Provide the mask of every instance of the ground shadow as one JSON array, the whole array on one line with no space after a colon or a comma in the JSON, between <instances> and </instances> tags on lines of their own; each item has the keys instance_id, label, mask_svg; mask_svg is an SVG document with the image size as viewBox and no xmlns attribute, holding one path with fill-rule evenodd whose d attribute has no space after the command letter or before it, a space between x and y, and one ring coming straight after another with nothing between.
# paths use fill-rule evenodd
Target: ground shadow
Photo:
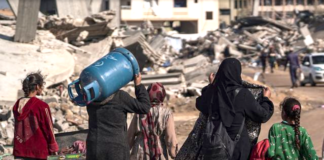
<instances>
[{"instance_id":1,"label":"ground shadow","mask_svg":"<svg viewBox=\"0 0 324 160\"><path fill-rule=\"evenodd\" d=\"M0 35L0 39L6 40L9 41L13 41L14 37L13 36L9 36L1 34Z\"/></svg>"}]
</instances>

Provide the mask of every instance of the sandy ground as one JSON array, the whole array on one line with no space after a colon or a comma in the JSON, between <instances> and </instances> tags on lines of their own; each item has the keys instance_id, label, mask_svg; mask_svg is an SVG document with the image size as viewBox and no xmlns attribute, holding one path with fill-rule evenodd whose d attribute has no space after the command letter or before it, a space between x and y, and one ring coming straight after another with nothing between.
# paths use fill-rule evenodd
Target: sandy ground
<instances>
[{"instance_id":1,"label":"sandy ground","mask_svg":"<svg viewBox=\"0 0 324 160\"><path fill-rule=\"evenodd\" d=\"M299 98L304 108L301 117L301 125L306 128L311 137L318 155L320 158L323 154L321 153L324 135L324 108L320 108L321 105L324 105L324 85L320 85L316 87L309 87L309 86L297 88L292 91L288 88L291 86L288 72L276 70L275 74L266 74L262 80L260 76L259 80L264 82L273 89L273 93L272 98L274 102L275 106L275 112L273 116L267 123L263 124L259 140L267 139L268 131L274 123L281 122L281 112L279 109L279 103L284 97L289 96L293 96ZM191 98L186 101L187 105L179 105L180 108L176 108L176 113L174 113L176 128L177 137L179 142L179 144L181 147L188 135L192 129L195 122L198 117L199 113L195 108L195 98ZM256 70L248 68L243 69L243 74L252 77L256 71ZM171 107L177 107L176 105Z\"/></svg>"}]
</instances>

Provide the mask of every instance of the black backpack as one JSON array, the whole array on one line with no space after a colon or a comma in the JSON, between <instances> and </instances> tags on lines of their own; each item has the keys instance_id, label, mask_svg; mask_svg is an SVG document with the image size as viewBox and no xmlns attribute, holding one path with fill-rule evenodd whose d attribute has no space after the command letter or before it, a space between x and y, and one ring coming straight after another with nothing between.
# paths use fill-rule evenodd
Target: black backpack
<instances>
[{"instance_id":1,"label":"black backpack","mask_svg":"<svg viewBox=\"0 0 324 160\"><path fill-rule=\"evenodd\" d=\"M245 123L245 118L244 118L241 126L239 131L234 140L231 139L227 132L227 131L220 118L220 116L212 114L212 107L213 99L214 95L212 95L211 103L209 107L209 113L206 125L206 127L205 131L202 136L203 136L202 149L201 151L203 156L203 160L226 160L231 159L231 158L233 154L236 143L238 142ZM242 88L239 88L235 90L235 98L241 89Z\"/></svg>"}]
</instances>

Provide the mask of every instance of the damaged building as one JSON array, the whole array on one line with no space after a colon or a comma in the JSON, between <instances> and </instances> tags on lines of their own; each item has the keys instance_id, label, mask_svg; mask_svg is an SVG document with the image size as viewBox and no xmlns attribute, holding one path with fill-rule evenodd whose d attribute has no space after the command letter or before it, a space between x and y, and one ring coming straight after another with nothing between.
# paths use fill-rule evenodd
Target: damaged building
<instances>
[{"instance_id":1,"label":"damaged building","mask_svg":"<svg viewBox=\"0 0 324 160\"><path fill-rule=\"evenodd\" d=\"M11 111L11 107L15 101L22 96L21 80L26 74L35 70L41 70L47 76L45 93L39 98L49 104L53 116L54 128L58 142L61 148L71 145L75 140L85 140L88 127L88 117L86 109L78 107L70 101L67 90L67 84L77 79L84 68L118 47L126 48L133 53L139 64L142 75L142 83L146 86L153 82L161 82L167 90L167 105L175 112L186 109L182 106L191 105L190 111L195 111L195 98L201 94L201 89L209 83L207 78L210 73L216 72L220 63L224 58L224 51L227 46L232 57L240 59L243 65L255 66L261 51L272 46L276 46L278 58L283 58L287 49L292 47L296 50L307 50L311 48L317 51L324 51L324 42L321 35L323 31L322 22L319 15L314 22L299 26L293 21L276 20L277 14L285 11L290 12L295 4L301 11L308 8L308 4L300 7L300 0L286 1L284 7L273 0L269 6L269 0L241 0L225 1L217 0L213 1L207 0L46 0L35 0L32 4L22 0L8 0L10 8L9 13L0 10L0 44L5 47L0 47L0 83L8 86L0 85L0 152L10 154L13 149L3 147L12 144L14 122ZM133 81L121 89L134 94ZM263 15L268 15L268 7L274 7L276 17ZM314 3L322 4L321 0L315 0ZM34 10L27 10L28 6Z\"/></svg>"}]
</instances>

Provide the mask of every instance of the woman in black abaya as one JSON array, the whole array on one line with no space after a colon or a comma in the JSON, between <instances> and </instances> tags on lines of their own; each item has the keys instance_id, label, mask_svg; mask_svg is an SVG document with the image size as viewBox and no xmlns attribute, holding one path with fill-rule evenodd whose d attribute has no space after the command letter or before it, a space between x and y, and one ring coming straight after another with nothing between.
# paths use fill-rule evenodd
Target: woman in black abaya
<instances>
[{"instance_id":1,"label":"woman in black abaya","mask_svg":"<svg viewBox=\"0 0 324 160\"><path fill-rule=\"evenodd\" d=\"M269 89L264 89L264 97L260 101L260 103L257 102L249 90L243 87L243 83L241 77L241 64L237 59L229 58L224 60L220 66L218 71L214 80L211 80L212 83L205 87L202 92L202 96L198 97L196 101L196 107L201 113L202 118L209 116L208 109L210 105L212 94L214 94L214 102L212 108L213 114L217 114L221 116L221 120L227 129L229 136L233 139L239 131L241 125L244 118L248 118L257 123L264 123L269 120L273 113L273 103L267 98L271 96L271 93ZM248 160L251 148L251 143L245 125L240 138L235 148L232 160ZM187 159L198 159L204 155L199 154L199 149L195 150L198 152L191 151L191 153L186 154L184 150L181 149L176 159L178 160ZM196 145L201 145L200 134L189 134L193 137L187 137L197 140ZM239 93L235 96L235 91L237 88L241 88ZM188 148L185 143L183 147L184 149ZM204 128L204 124L200 125L202 130ZM193 156L193 153L197 155Z\"/></svg>"}]
</instances>

